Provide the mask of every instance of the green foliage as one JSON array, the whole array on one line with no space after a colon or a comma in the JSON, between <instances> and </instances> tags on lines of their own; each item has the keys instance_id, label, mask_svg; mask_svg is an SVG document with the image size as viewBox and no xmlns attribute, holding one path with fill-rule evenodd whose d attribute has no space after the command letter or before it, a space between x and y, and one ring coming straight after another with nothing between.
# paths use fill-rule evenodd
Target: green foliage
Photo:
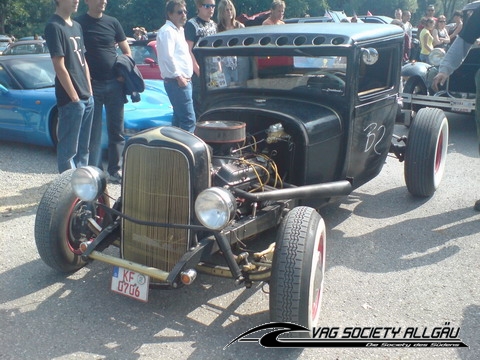
<instances>
[{"instance_id":1,"label":"green foliage","mask_svg":"<svg viewBox=\"0 0 480 360\"><path fill-rule=\"evenodd\" d=\"M453 14L456 10L460 10L468 3L472 2L471 0L467 1L468 0L442 0L437 2L441 5L439 9L441 11L436 13L439 14L443 14L448 18L446 19L451 20Z\"/></svg>"},{"instance_id":2,"label":"green foliage","mask_svg":"<svg viewBox=\"0 0 480 360\"><path fill-rule=\"evenodd\" d=\"M416 24L424 12L427 5L431 3L436 4L437 14L444 13L449 19L454 10L462 8L469 0L286 0L286 17L300 17L306 14L313 16L324 16L325 9L338 10L345 10L347 14L351 16L355 13L359 15L366 14L369 10L372 14L393 16L395 8L408 9L412 12L412 23ZM0 0L0 33L13 34L17 37L28 36L35 34L42 34L46 22L54 11L54 7L51 0ZM122 24L127 36L133 36L132 27L143 26L149 31L153 31L161 27L165 22L165 0L115 0L108 3L106 13L116 17ZM233 0L237 11L237 16L243 13L251 15L270 9L272 0ZM193 0L186 0L189 17L193 17L196 13L195 5ZM86 12L87 8L84 0L80 0L78 15Z\"/></svg>"}]
</instances>

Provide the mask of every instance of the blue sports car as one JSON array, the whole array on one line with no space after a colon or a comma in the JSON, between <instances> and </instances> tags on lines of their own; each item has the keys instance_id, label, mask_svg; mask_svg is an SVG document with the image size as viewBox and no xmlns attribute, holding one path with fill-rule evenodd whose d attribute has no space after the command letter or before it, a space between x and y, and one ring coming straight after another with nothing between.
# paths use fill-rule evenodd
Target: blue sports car
<instances>
[{"instance_id":1,"label":"blue sports car","mask_svg":"<svg viewBox=\"0 0 480 360\"><path fill-rule=\"evenodd\" d=\"M54 88L55 74L49 54L34 54L36 55L13 56L0 56L0 140L16 141L46 146L55 146L57 142L56 132L58 119L55 92ZM171 124L173 111L161 80L145 80L146 89L141 95L141 101L133 104L130 100L125 105L125 114L124 118L125 134L128 137L144 129ZM104 113L104 129L102 139L102 144L105 149L107 143L105 119Z\"/></svg>"}]
</instances>

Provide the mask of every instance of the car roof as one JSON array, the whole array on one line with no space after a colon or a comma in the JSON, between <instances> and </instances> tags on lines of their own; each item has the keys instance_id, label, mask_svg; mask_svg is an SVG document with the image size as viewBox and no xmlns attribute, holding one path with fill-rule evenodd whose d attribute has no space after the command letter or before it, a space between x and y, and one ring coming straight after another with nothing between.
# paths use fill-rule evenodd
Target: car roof
<instances>
[{"instance_id":1,"label":"car roof","mask_svg":"<svg viewBox=\"0 0 480 360\"><path fill-rule=\"evenodd\" d=\"M34 40L35 40L35 37L33 36L25 36L27 37L23 37L17 40L20 40L18 41ZM45 40L41 37L43 36L38 36L38 40Z\"/></svg>"},{"instance_id":2,"label":"car roof","mask_svg":"<svg viewBox=\"0 0 480 360\"><path fill-rule=\"evenodd\" d=\"M21 56L15 55L1 55L0 57L0 61L3 62L23 62L27 61L34 62L42 61L46 58L50 59L50 54L46 53L43 53L39 54L26 54Z\"/></svg>"},{"instance_id":3,"label":"car roof","mask_svg":"<svg viewBox=\"0 0 480 360\"><path fill-rule=\"evenodd\" d=\"M335 20L330 17L324 16L321 16L317 17L310 17L296 18L292 18L284 19L284 22L288 24L291 23L304 23L323 22L335 22L333 21Z\"/></svg>"},{"instance_id":4,"label":"car roof","mask_svg":"<svg viewBox=\"0 0 480 360\"><path fill-rule=\"evenodd\" d=\"M338 11L334 10L326 10L325 12L325 16L328 17L332 18L334 22L339 23L343 21L341 20L348 18L346 14L343 10Z\"/></svg>"},{"instance_id":5,"label":"car roof","mask_svg":"<svg viewBox=\"0 0 480 360\"><path fill-rule=\"evenodd\" d=\"M130 43L129 42L129 46L144 46L156 44L156 39L151 39L147 40L136 40Z\"/></svg>"},{"instance_id":6,"label":"car roof","mask_svg":"<svg viewBox=\"0 0 480 360\"><path fill-rule=\"evenodd\" d=\"M46 42L46 41L42 39L37 39L39 40L19 40L15 42L13 42L11 46L15 46L25 44L42 44Z\"/></svg>"},{"instance_id":7,"label":"car roof","mask_svg":"<svg viewBox=\"0 0 480 360\"><path fill-rule=\"evenodd\" d=\"M403 39L404 33L400 27L392 25L378 26L378 24L348 23L316 23L300 24L287 24L279 26L256 26L226 31L206 37L200 40L196 47L199 48L217 48L221 47L230 48L238 47L253 48L294 47L299 48L302 46L321 46L325 47L348 46L354 46L365 42L378 41L386 39L397 38Z\"/></svg>"},{"instance_id":8,"label":"car roof","mask_svg":"<svg viewBox=\"0 0 480 360\"><path fill-rule=\"evenodd\" d=\"M379 23L381 22L386 24L390 24L392 21L394 19L388 16L380 15L360 15L358 17L364 20L367 19L376 19L380 20Z\"/></svg>"},{"instance_id":9,"label":"car roof","mask_svg":"<svg viewBox=\"0 0 480 360\"><path fill-rule=\"evenodd\" d=\"M466 5L462 8L462 11L474 10L480 6L480 1L474 1Z\"/></svg>"}]
</instances>

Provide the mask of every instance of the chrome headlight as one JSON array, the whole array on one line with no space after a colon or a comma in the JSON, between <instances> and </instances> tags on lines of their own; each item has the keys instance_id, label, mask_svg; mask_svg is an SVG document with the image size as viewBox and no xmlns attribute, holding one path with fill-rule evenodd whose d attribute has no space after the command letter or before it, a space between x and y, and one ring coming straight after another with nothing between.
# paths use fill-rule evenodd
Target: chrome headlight
<instances>
[{"instance_id":1,"label":"chrome headlight","mask_svg":"<svg viewBox=\"0 0 480 360\"><path fill-rule=\"evenodd\" d=\"M95 167L89 166L78 168L73 172L71 182L72 188L74 192L77 197L84 201L93 201L99 197L105 190L106 186L106 178L104 172L99 169Z\"/></svg>"},{"instance_id":2,"label":"chrome headlight","mask_svg":"<svg viewBox=\"0 0 480 360\"><path fill-rule=\"evenodd\" d=\"M195 212L198 219L204 226L212 230L220 230L227 226L234 216L236 211L236 203L235 199L231 193L223 188L214 187L202 191L198 196L195 202Z\"/></svg>"},{"instance_id":3,"label":"chrome headlight","mask_svg":"<svg viewBox=\"0 0 480 360\"><path fill-rule=\"evenodd\" d=\"M362 61L367 65L372 65L376 63L378 61L379 57L378 51L374 48L362 48L361 55L362 53Z\"/></svg>"}]
</instances>

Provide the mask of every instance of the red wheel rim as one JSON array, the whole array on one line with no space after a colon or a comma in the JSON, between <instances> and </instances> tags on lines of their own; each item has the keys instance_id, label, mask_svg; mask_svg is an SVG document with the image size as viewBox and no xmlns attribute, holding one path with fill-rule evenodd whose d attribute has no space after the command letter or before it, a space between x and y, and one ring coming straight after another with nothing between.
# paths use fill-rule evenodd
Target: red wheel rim
<instances>
[{"instance_id":1,"label":"red wheel rim","mask_svg":"<svg viewBox=\"0 0 480 360\"><path fill-rule=\"evenodd\" d=\"M86 202L81 201L77 198L72 204L69 210L68 214L68 218L65 236L65 240L69 249L73 253L80 256L83 252L79 249L80 243L80 232L86 235L87 240L93 240L93 235L92 231L88 229L88 227L79 226L76 222L78 219L75 214L78 209L82 206L86 205ZM96 220L99 225L102 225L106 215L106 211L101 207L95 206L94 202L93 204L92 215ZM100 197L97 201L100 203L105 204L105 201L103 197Z\"/></svg>"}]
</instances>

